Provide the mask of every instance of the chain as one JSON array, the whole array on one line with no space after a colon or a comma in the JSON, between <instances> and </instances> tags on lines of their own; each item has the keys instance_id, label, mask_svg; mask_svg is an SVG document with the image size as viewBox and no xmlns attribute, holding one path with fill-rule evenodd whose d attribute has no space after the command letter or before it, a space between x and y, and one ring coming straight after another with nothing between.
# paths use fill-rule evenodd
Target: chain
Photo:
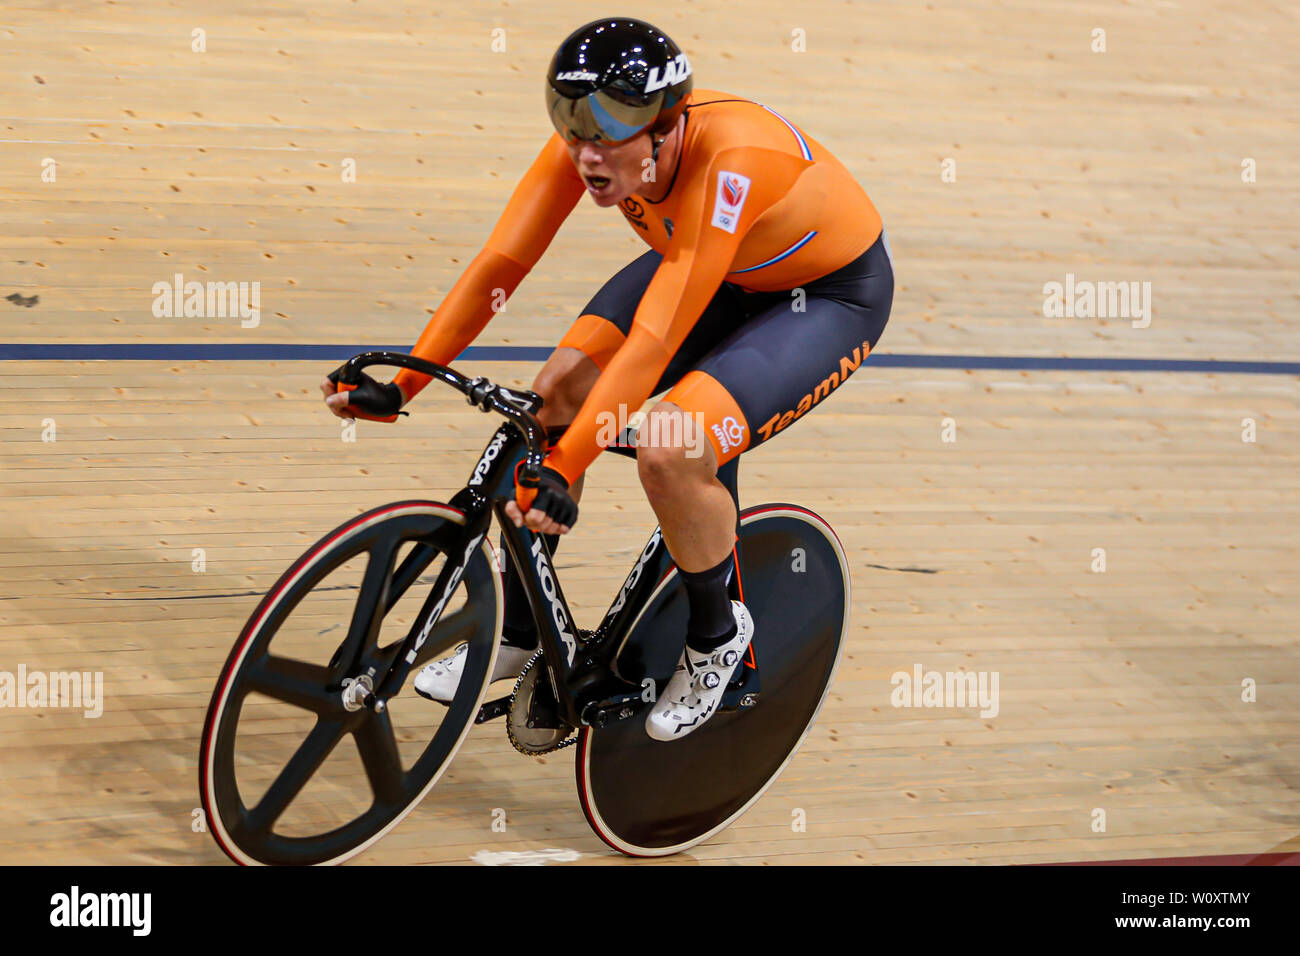
<instances>
[{"instance_id":1,"label":"chain","mask_svg":"<svg viewBox=\"0 0 1300 956\"><path fill-rule=\"evenodd\" d=\"M540 649L526 664L517 681L511 694L508 706L506 723L508 739L513 747L519 752L529 756L540 756L554 752L576 744L578 739L576 732L552 745L539 748L522 744L516 737L513 730L513 719L516 700L522 686L529 673L543 659Z\"/></svg>"}]
</instances>

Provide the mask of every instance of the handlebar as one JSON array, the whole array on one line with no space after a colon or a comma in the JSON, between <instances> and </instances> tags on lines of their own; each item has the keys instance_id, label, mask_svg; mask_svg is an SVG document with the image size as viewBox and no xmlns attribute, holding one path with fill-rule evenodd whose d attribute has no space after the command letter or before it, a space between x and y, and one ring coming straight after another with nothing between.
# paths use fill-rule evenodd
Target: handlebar
<instances>
[{"instance_id":1,"label":"handlebar","mask_svg":"<svg viewBox=\"0 0 1300 956\"><path fill-rule=\"evenodd\" d=\"M525 440L527 449L520 478L537 481L545 454L546 432L534 414L542 405L542 398L532 391L512 389L494 384L484 377L468 378L452 369L409 354L388 352L365 352L348 359L336 372L338 382L354 386L360 384L362 370L377 365L405 368L430 377L452 387L466 395L468 403L486 413L493 411L499 413L519 429Z\"/></svg>"}]
</instances>

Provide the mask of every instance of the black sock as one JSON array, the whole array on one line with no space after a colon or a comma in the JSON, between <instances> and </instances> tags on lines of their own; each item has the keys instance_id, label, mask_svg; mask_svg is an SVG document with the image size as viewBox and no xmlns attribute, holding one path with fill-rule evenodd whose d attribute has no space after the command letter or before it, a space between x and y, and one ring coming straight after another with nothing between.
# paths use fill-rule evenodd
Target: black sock
<instances>
[{"instance_id":1,"label":"black sock","mask_svg":"<svg viewBox=\"0 0 1300 956\"><path fill-rule=\"evenodd\" d=\"M539 638L526 591L512 563L507 561L503 585L503 644L531 650L538 648ZM551 553L555 554L560 539L560 535L542 535ZM503 535L500 545L504 553L505 544Z\"/></svg>"},{"instance_id":2,"label":"black sock","mask_svg":"<svg viewBox=\"0 0 1300 956\"><path fill-rule=\"evenodd\" d=\"M729 581L734 569L734 551L715 567L701 572L680 571L688 595L689 613L686 642L692 650L701 653L711 652L732 639L737 631L728 590Z\"/></svg>"}]
</instances>

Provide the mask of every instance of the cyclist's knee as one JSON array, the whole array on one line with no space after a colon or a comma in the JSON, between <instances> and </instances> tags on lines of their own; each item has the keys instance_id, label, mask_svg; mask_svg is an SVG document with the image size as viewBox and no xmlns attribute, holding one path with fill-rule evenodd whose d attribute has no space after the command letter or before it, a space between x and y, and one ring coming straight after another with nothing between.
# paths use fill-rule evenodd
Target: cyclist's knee
<instances>
[{"instance_id":1,"label":"cyclist's knee","mask_svg":"<svg viewBox=\"0 0 1300 956\"><path fill-rule=\"evenodd\" d=\"M716 470L716 457L697 422L678 406L662 402L653 408L638 430L637 460L639 477L644 488L651 497L667 495L681 489L684 482L696 476L707 480Z\"/></svg>"}]
</instances>

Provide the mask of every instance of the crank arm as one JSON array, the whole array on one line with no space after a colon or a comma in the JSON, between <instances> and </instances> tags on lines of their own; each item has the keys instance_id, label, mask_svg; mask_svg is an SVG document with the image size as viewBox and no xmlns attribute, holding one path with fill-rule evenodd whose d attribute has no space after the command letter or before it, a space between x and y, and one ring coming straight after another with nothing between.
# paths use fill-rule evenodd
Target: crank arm
<instances>
[{"instance_id":1,"label":"crank arm","mask_svg":"<svg viewBox=\"0 0 1300 956\"><path fill-rule=\"evenodd\" d=\"M510 695L484 703L480 708L475 719L475 724L481 724L505 716L509 710L511 699Z\"/></svg>"},{"instance_id":2,"label":"crank arm","mask_svg":"<svg viewBox=\"0 0 1300 956\"><path fill-rule=\"evenodd\" d=\"M584 707L581 714L582 723L599 728L620 720L628 719L634 715L643 701L639 692L618 695L599 701L593 701Z\"/></svg>"}]
</instances>

